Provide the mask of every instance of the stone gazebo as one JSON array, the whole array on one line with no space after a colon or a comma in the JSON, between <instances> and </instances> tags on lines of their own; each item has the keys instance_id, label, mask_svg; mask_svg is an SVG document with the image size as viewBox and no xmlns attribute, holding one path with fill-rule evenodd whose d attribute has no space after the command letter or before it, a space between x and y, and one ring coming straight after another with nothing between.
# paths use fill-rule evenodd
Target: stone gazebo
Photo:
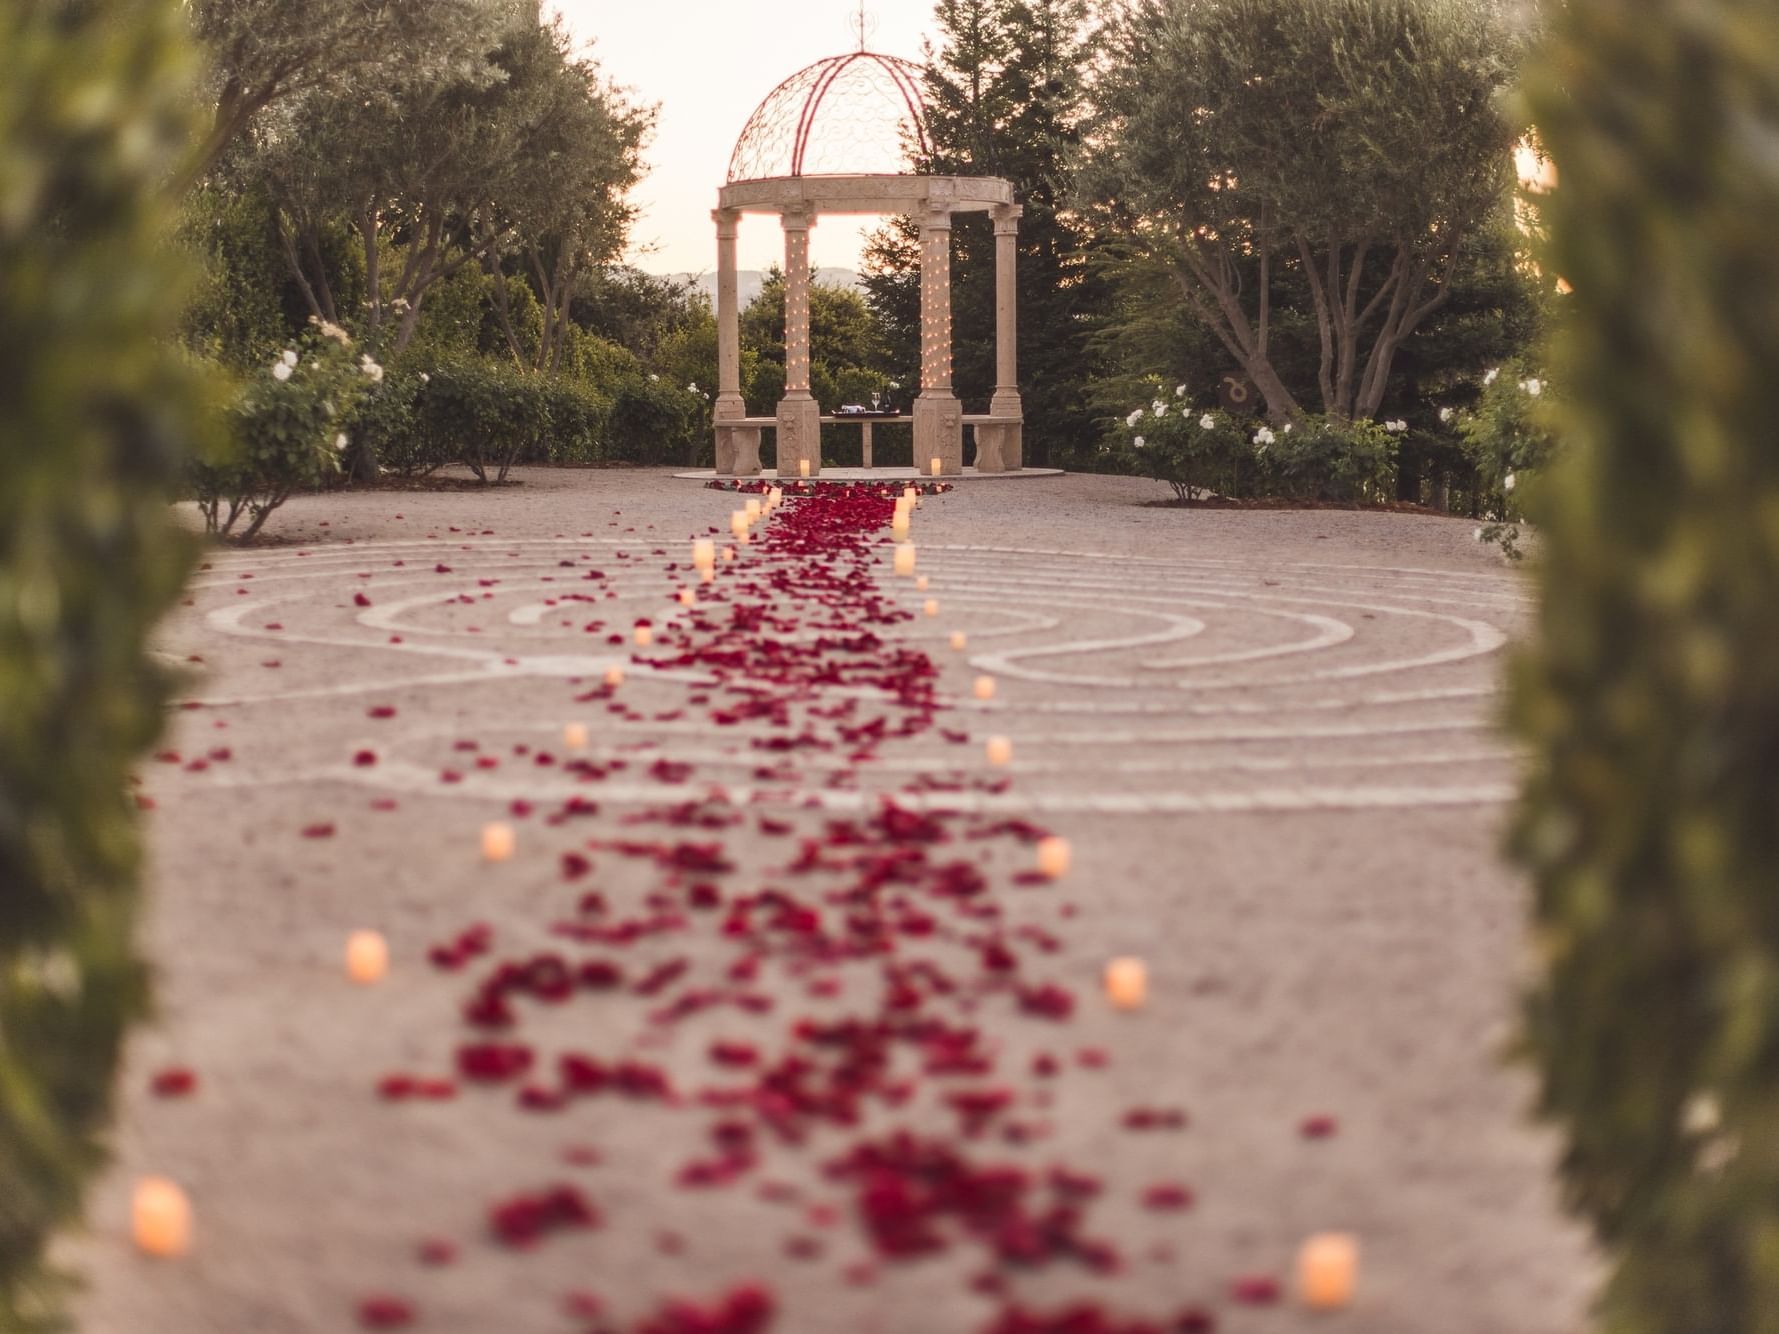
<instances>
[{"instance_id":1,"label":"stone gazebo","mask_svg":"<svg viewBox=\"0 0 1779 1334\"><path fill-rule=\"evenodd\" d=\"M911 410L914 436L913 463L924 474L936 458L945 475L963 472L963 426L975 430L977 471L1000 472L1022 468L1022 408L1016 380L1016 207L1010 182L997 178L912 174L904 168L911 149L921 161L929 157L917 65L863 49L810 64L775 88L751 115L735 146L714 217L718 240L719 393L714 407L717 476L758 475L760 430L777 427L778 475L795 478L806 460L811 477L821 471L821 411L809 388L809 232L820 214L910 215L919 221L921 242L921 388ZM777 213L785 239L785 392L774 417L749 418L741 393L735 238L742 213ZM985 210L993 216L996 247L996 385L987 415L965 415L951 384L950 234L953 214Z\"/></svg>"}]
</instances>

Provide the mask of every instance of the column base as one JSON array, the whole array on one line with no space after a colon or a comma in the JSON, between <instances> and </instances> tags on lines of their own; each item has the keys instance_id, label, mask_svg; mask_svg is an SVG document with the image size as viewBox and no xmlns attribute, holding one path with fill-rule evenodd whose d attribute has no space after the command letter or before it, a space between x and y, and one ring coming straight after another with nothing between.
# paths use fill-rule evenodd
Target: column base
<instances>
[{"instance_id":1,"label":"column base","mask_svg":"<svg viewBox=\"0 0 1779 1334\"><path fill-rule=\"evenodd\" d=\"M802 476L801 463L807 459L809 466L808 475L812 478L819 475L821 468L820 425L820 405L805 392L794 396L788 395L777 404L777 474L780 479L796 479Z\"/></svg>"},{"instance_id":2,"label":"column base","mask_svg":"<svg viewBox=\"0 0 1779 1334\"><path fill-rule=\"evenodd\" d=\"M963 435L961 402L949 391L942 394L922 392L912 404L914 465L922 477L931 475L931 460L939 458L942 475L961 475L963 468Z\"/></svg>"}]
</instances>

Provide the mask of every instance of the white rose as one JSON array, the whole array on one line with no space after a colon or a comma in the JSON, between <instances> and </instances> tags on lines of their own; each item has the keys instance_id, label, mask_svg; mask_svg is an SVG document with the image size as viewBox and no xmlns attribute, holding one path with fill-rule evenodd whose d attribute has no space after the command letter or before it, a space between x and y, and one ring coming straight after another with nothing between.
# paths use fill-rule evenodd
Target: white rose
<instances>
[{"instance_id":1,"label":"white rose","mask_svg":"<svg viewBox=\"0 0 1779 1334\"><path fill-rule=\"evenodd\" d=\"M1132 411L1126 418L1127 427L1135 427L1141 419L1143 415L1142 409L1139 408Z\"/></svg>"},{"instance_id":2,"label":"white rose","mask_svg":"<svg viewBox=\"0 0 1779 1334\"><path fill-rule=\"evenodd\" d=\"M293 349L287 349L283 352L281 360L286 366L294 368L298 363L299 358L297 352Z\"/></svg>"},{"instance_id":3,"label":"white rose","mask_svg":"<svg viewBox=\"0 0 1779 1334\"><path fill-rule=\"evenodd\" d=\"M687 386L688 391L695 394L700 392L698 387L695 382L689 382Z\"/></svg>"},{"instance_id":4,"label":"white rose","mask_svg":"<svg viewBox=\"0 0 1779 1334\"><path fill-rule=\"evenodd\" d=\"M1215 424L1215 420L1212 414L1207 412L1201 416L1198 423L1201 429L1209 430L1214 428Z\"/></svg>"},{"instance_id":5,"label":"white rose","mask_svg":"<svg viewBox=\"0 0 1779 1334\"><path fill-rule=\"evenodd\" d=\"M659 378L659 374L652 373L648 375L649 382L658 382Z\"/></svg>"},{"instance_id":6,"label":"white rose","mask_svg":"<svg viewBox=\"0 0 1779 1334\"><path fill-rule=\"evenodd\" d=\"M281 360L273 364L271 371L274 378L280 382L288 381L292 373L291 365Z\"/></svg>"},{"instance_id":7,"label":"white rose","mask_svg":"<svg viewBox=\"0 0 1779 1334\"><path fill-rule=\"evenodd\" d=\"M1505 492L1512 492L1516 484L1516 475L1510 472L1504 477L1503 485Z\"/></svg>"},{"instance_id":8,"label":"white rose","mask_svg":"<svg viewBox=\"0 0 1779 1334\"><path fill-rule=\"evenodd\" d=\"M1531 396L1536 397L1540 395L1542 390L1542 386L1541 381L1535 378L1530 378L1522 382L1521 386L1524 391Z\"/></svg>"},{"instance_id":9,"label":"white rose","mask_svg":"<svg viewBox=\"0 0 1779 1334\"><path fill-rule=\"evenodd\" d=\"M1140 449L1145 448L1145 440L1141 435L1134 438L1133 444L1135 448Z\"/></svg>"},{"instance_id":10,"label":"white rose","mask_svg":"<svg viewBox=\"0 0 1779 1334\"><path fill-rule=\"evenodd\" d=\"M1491 385L1497 377L1499 372L1499 368L1493 368L1487 371L1483 379L1483 385Z\"/></svg>"},{"instance_id":11,"label":"white rose","mask_svg":"<svg viewBox=\"0 0 1779 1334\"><path fill-rule=\"evenodd\" d=\"M1177 398L1181 398L1186 395L1188 387L1186 384L1182 383L1176 386L1175 393Z\"/></svg>"},{"instance_id":12,"label":"white rose","mask_svg":"<svg viewBox=\"0 0 1779 1334\"><path fill-rule=\"evenodd\" d=\"M1288 423L1282 428L1284 433L1289 434L1293 429L1295 423Z\"/></svg>"},{"instance_id":13,"label":"white rose","mask_svg":"<svg viewBox=\"0 0 1779 1334\"><path fill-rule=\"evenodd\" d=\"M1447 406L1439 408L1439 420L1443 423L1449 423L1455 414L1451 407Z\"/></svg>"},{"instance_id":14,"label":"white rose","mask_svg":"<svg viewBox=\"0 0 1779 1334\"><path fill-rule=\"evenodd\" d=\"M336 434L334 442L334 447L337 452L343 452L346 448L348 444L348 436L343 432Z\"/></svg>"},{"instance_id":15,"label":"white rose","mask_svg":"<svg viewBox=\"0 0 1779 1334\"><path fill-rule=\"evenodd\" d=\"M1254 435L1253 442L1258 445L1265 446L1274 443L1276 438L1270 428L1266 426L1261 426Z\"/></svg>"},{"instance_id":16,"label":"white rose","mask_svg":"<svg viewBox=\"0 0 1779 1334\"><path fill-rule=\"evenodd\" d=\"M430 383L430 377L429 373L421 372L418 377L422 383Z\"/></svg>"}]
</instances>

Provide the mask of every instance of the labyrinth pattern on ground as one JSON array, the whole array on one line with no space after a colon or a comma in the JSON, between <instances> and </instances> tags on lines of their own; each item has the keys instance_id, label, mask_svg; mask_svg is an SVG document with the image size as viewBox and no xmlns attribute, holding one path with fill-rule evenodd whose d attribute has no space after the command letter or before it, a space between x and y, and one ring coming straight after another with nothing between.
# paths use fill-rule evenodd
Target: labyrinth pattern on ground
<instances>
[{"instance_id":1,"label":"labyrinth pattern on ground","mask_svg":"<svg viewBox=\"0 0 1779 1334\"><path fill-rule=\"evenodd\" d=\"M467 535L216 556L193 591L211 629L267 666L263 689L192 695L192 706L293 709L321 700L401 701L400 717L350 738L314 737L314 752L287 756L274 769L240 765L210 777L223 785L341 780L385 792L437 792L459 719L499 698L498 723L514 744L548 748L572 719L544 683L597 684L613 663L627 668L622 705L586 704L593 759L643 755L666 748L741 801L779 801L851 810L919 774L981 774L987 736L1012 740L1014 784L901 795L903 802L1013 812L1180 813L1460 805L1502 801L1511 794L1514 754L1496 731L1501 653L1529 608L1513 576L1365 565L1278 563L955 544L919 546L928 591L889 574L887 538L881 572L913 615L901 632L941 663L949 729L893 747L859 772L843 754L802 755L778 777L762 777L755 724L717 732L682 704L707 681L698 669L650 668L653 651L631 645L636 620L665 627L684 613L672 596L696 582L685 552L631 537L520 539ZM537 764L460 774L447 791L466 798L561 800L576 788L573 774ZM601 801L642 803L665 795L640 765L600 783ZM720 605L724 580L756 557L746 547L700 597ZM970 697L976 675L996 678L993 700ZM380 750L374 767L349 760L366 743ZM962 653L946 647L954 631L968 636Z\"/></svg>"}]
</instances>

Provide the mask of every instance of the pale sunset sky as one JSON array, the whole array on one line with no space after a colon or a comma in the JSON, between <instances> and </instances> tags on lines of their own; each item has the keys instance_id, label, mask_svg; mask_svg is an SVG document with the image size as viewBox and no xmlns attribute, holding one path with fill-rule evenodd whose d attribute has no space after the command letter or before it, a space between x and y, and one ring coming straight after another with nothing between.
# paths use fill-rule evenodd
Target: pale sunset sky
<instances>
[{"instance_id":1,"label":"pale sunset sky","mask_svg":"<svg viewBox=\"0 0 1779 1334\"><path fill-rule=\"evenodd\" d=\"M715 238L710 218L735 140L752 111L781 80L820 58L856 49L857 0L548 0L610 77L630 89L636 101L659 104L658 128L645 156L649 172L632 195L641 212L633 229L629 262L649 272L694 272L715 269ZM871 49L919 62L922 37L933 33L931 0L866 0ZM861 231L874 224L868 219L834 217L820 220L811 235L813 263L857 269ZM774 218L750 217L743 222L738 249L739 266L758 270L783 259L782 235Z\"/></svg>"}]
</instances>

